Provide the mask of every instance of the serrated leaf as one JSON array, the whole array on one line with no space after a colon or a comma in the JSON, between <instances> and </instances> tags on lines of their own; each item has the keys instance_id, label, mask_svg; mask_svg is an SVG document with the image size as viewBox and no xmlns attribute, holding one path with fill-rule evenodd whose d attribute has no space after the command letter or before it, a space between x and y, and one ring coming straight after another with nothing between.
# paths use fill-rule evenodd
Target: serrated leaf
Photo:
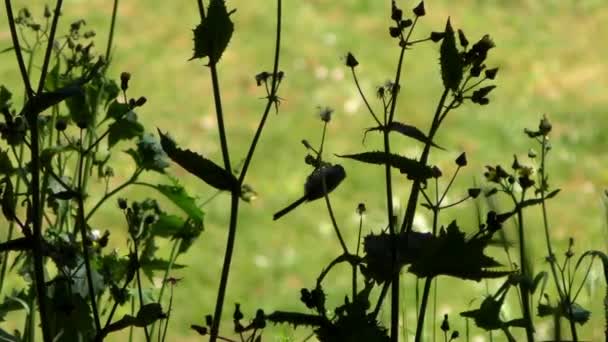
<instances>
[{"instance_id":1,"label":"serrated leaf","mask_svg":"<svg viewBox=\"0 0 608 342\"><path fill-rule=\"evenodd\" d=\"M445 29L445 35L442 41L440 49L440 62L442 79L444 87L453 91L457 91L463 76L463 68L462 61L456 46L456 39L449 17Z\"/></svg>"},{"instance_id":2,"label":"serrated leaf","mask_svg":"<svg viewBox=\"0 0 608 342\"><path fill-rule=\"evenodd\" d=\"M211 0L208 8L207 15L194 30L194 53L191 59L209 57L209 65L216 64L220 59L230 40L234 30L234 25L229 17L234 11L228 12L224 0Z\"/></svg>"},{"instance_id":3,"label":"serrated leaf","mask_svg":"<svg viewBox=\"0 0 608 342\"><path fill-rule=\"evenodd\" d=\"M371 131L383 131L385 130L397 132L405 136L412 138L425 144L429 144L434 147L444 150L443 148L437 145L433 142L421 131L417 127L410 125L405 124L398 122L392 122L387 126L380 126L367 129L365 133L366 134Z\"/></svg>"},{"instance_id":4,"label":"serrated leaf","mask_svg":"<svg viewBox=\"0 0 608 342\"><path fill-rule=\"evenodd\" d=\"M189 172L202 180L209 185L219 190L234 191L239 191L239 184L234 175L219 166L210 160L190 150L184 150L176 146L175 142L158 130L161 140L161 145L163 149L171 159Z\"/></svg>"},{"instance_id":5,"label":"serrated leaf","mask_svg":"<svg viewBox=\"0 0 608 342\"><path fill-rule=\"evenodd\" d=\"M177 184L173 185L157 184L159 185L150 185L166 197L173 203L187 214L189 218L193 219L202 225L204 214L202 210L197 206L195 199L189 195L183 187Z\"/></svg>"},{"instance_id":6,"label":"serrated leaf","mask_svg":"<svg viewBox=\"0 0 608 342\"><path fill-rule=\"evenodd\" d=\"M343 155L337 155L338 157L351 159L366 163L382 165L386 165L387 164L400 170L400 172L406 174L409 180L410 179L422 181L432 177L433 173L432 168L419 162L419 161L398 155L392 154L387 154L381 151L376 151L372 152L366 152L357 154Z\"/></svg>"},{"instance_id":7,"label":"serrated leaf","mask_svg":"<svg viewBox=\"0 0 608 342\"><path fill-rule=\"evenodd\" d=\"M143 126L135 119L129 118L123 118L114 122L109 126L108 131L108 148L110 148L120 141L124 140L128 140L139 136L143 134L144 130Z\"/></svg>"}]
</instances>

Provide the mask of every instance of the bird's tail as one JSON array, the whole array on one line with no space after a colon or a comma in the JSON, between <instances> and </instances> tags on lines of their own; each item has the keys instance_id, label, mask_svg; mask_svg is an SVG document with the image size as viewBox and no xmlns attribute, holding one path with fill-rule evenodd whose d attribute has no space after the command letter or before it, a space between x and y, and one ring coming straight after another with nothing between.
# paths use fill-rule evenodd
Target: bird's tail
<instances>
[{"instance_id":1,"label":"bird's tail","mask_svg":"<svg viewBox=\"0 0 608 342\"><path fill-rule=\"evenodd\" d=\"M299 206L301 204L306 201L306 196L302 197L285 208L279 211L273 215L273 220L277 220L288 213L292 210Z\"/></svg>"}]
</instances>

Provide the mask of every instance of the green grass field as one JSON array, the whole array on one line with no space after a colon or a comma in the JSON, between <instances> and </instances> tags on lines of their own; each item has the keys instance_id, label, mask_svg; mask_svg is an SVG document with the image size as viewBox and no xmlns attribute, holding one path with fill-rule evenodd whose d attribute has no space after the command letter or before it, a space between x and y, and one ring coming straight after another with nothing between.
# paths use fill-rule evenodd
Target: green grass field
<instances>
[{"instance_id":1,"label":"green grass field","mask_svg":"<svg viewBox=\"0 0 608 342\"><path fill-rule=\"evenodd\" d=\"M475 181L482 182L483 165L510 165L514 152L523 159L532 143L523 135L523 128L535 128L543 112L549 116L554 127L549 169L551 185L563 191L549 204L551 228L560 259L570 236L574 237L577 251L608 248L607 220L599 198L608 184L608 140L604 134L608 129L608 44L608 6L599 0L480 1L466 0L456 1L427 1L427 13L414 34L424 39L430 30L442 31L447 17L474 42L488 32L498 46L490 52L489 64L500 67L490 105L482 107L468 104L451 113L436 141L448 151L436 151L431 159L448 175L456 168L452 161L465 150L470 164L462 173L452 194L455 198ZM330 125L326 150L330 161L339 162L333 155L376 149L382 141L372 133L362 145L363 129L373 126L342 58L347 51L353 52L361 64L357 72L370 98L376 86L393 77L399 51L387 33L390 1L312 0L285 3L281 68L287 74L278 94L283 98L278 115L271 114L246 182L258 191L258 200L241 206L236 248L224 313L229 319L234 302L241 302L247 318L259 307L267 311L305 308L298 300L300 288L313 286L320 269L341 252L322 202L307 204L275 223L271 214L300 196L308 170L303 163L306 152L299 140L305 138L317 145L323 124L316 115L318 106L329 106L337 110ZM199 61L187 61L192 55L192 32L198 18L195 1L126 0L120 2L113 65L108 73L117 79L122 70L132 73L130 94L147 96L149 102L138 113L150 132L157 127L170 131L178 142L219 162L221 157L208 69ZM235 34L219 66L230 149L234 164L244 157L263 109L263 89L255 87L254 74L271 68L274 38L275 4L271 1L233 1L227 7L235 7ZM177 261L190 266L173 274L183 279L176 289L169 341L200 341L188 327L213 311L227 234L229 197L222 194L203 208L206 214L205 231L189 252ZM358 202L366 202L365 230L379 232L385 225L385 198L382 168L341 161L349 177L331 197L348 244L355 245L358 221L355 211ZM438 59L438 45L429 43L417 46L406 55L397 120L419 126L425 132L442 89ZM499 282L475 283L439 278L436 319L450 312L452 326L464 333L464 320L456 317L474 298L477 306L488 288L493 292ZM64 28L76 18L84 18L97 32L96 45L101 52L105 47L112 1L66 0L61 20ZM582 338L596 342L603 338L601 298L604 292L601 269L595 266L579 303L593 311L590 321L578 331ZM539 208L532 208L525 217L536 271L543 268L546 251ZM94 221L100 228L112 230L113 245L125 252L124 221L111 200ZM0 55L0 82L18 94L21 86L13 52ZM351 280L346 267L327 279L329 308L342 301ZM405 319L404 330L415 331L414 277L405 273L403 290ZM214 190L175 166L171 170L201 202L214 195ZM309 332L284 326L268 328L266 341L305 337ZM447 213L473 232L476 212L471 204ZM394 137L395 151L414 157L422 149L411 141ZM397 177L396 198L402 216L410 183ZM11 44L4 9L0 13L0 51ZM115 154L116 185L132 172L119 164L127 155ZM133 186L123 196L136 200L151 194ZM539 336L550 337L550 320L537 320ZM15 8L27 4L36 13L43 11L37 1L14 1ZM488 341L488 334L473 328L474 341ZM514 318L521 314L514 301L506 317ZM418 229L432 216L422 208ZM490 252L504 262L504 253L497 248ZM222 328L227 334L233 329L228 319ZM433 309L427 315L427 329L431 329ZM515 227L507 224L508 235L515 237ZM399 1L405 9L414 6L413 2ZM446 224L452 219L446 215L441 221ZM21 326L21 322L8 321L13 326Z\"/></svg>"}]
</instances>

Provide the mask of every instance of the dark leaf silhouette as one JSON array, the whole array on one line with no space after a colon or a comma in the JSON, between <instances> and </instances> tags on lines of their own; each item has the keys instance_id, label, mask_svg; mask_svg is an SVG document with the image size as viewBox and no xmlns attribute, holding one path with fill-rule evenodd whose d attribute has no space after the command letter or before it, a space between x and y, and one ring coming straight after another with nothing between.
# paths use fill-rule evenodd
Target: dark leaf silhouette
<instances>
[{"instance_id":1,"label":"dark leaf silhouette","mask_svg":"<svg viewBox=\"0 0 608 342\"><path fill-rule=\"evenodd\" d=\"M445 30L445 34L440 49L440 58L441 72L444 88L456 91L458 88L463 75L463 67L461 58L457 49L455 35L449 19L448 19Z\"/></svg>"},{"instance_id":2,"label":"dark leaf silhouette","mask_svg":"<svg viewBox=\"0 0 608 342\"><path fill-rule=\"evenodd\" d=\"M198 154L189 150L183 150L176 146L175 142L158 130L161 140L161 145L163 149L172 160L192 174L196 176L211 186L219 190L234 191L239 191L238 180L231 173L220 167L210 160L205 158Z\"/></svg>"},{"instance_id":3,"label":"dark leaf silhouette","mask_svg":"<svg viewBox=\"0 0 608 342\"><path fill-rule=\"evenodd\" d=\"M417 127L410 125L405 124L398 122L392 122L387 126L381 126L370 128L366 130L365 134L372 131L384 131L384 130L397 132L405 136L409 137L426 144L429 144L434 147L444 150L444 149L433 142L421 131Z\"/></svg>"},{"instance_id":4,"label":"dark leaf silhouette","mask_svg":"<svg viewBox=\"0 0 608 342\"><path fill-rule=\"evenodd\" d=\"M406 233L399 234L397 238L398 260L400 267L410 264L409 272L419 277L434 277L440 275L446 275L464 279L479 281L485 278L498 278L512 273L508 271L493 270L503 265L483 253L491 238L491 232L467 240L454 221L447 228L442 230L438 236L427 233L411 232L406 238ZM367 236L364 241L364 249L366 254L364 260L367 265L366 274L377 282L383 282L391 278L391 237L387 234Z\"/></svg>"},{"instance_id":5,"label":"dark leaf silhouette","mask_svg":"<svg viewBox=\"0 0 608 342\"><path fill-rule=\"evenodd\" d=\"M338 155L338 157L352 159L366 163L382 165L387 164L400 170L400 172L406 174L409 179L423 181L433 176L433 172L432 167L423 164L416 160L393 154L387 154L381 151L375 151L373 152L366 152L357 154L343 155Z\"/></svg>"},{"instance_id":6,"label":"dark leaf silhouette","mask_svg":"<svg viewBox=\"0 0 608 342\"><path fill-rule=\"evenodd\" d=\"M219 61L231 38L235 26L229 17L234 11L228 12L224 0L211 0L208 8L207 15L194 30L194 56L190 59L209 57L209 65L215 64Z\"/></svg>"},{"instance_id":7,"label":"dark leaf silhouette","mask_svg":"<svg viewBox=\"0 0 608 342\"><path fill-rule=\"evenodd\" d=\"M124 329L131 326L138 327L144 327L148 325L153 323L159 319L166 317L166 314L162 312L161 304L155 303L151 303L142 306L135 317L128 314L124 316L119 320L111 324L106 328L104 329L104 333L106 334Z\"/></svg>"}]
</instances>

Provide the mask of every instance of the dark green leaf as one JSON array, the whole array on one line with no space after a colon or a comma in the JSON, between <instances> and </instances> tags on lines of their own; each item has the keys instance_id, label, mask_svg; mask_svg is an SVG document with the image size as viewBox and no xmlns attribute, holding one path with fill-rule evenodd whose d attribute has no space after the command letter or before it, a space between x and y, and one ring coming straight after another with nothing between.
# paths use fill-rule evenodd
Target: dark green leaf
<instances>
[{"instance_id":1,"label":"dark green leaf","mask_svg":"<svg viewBox=\"0 0 608 342\"><path fill-rule=\"evenodd\" d=\"M347 158L367 163L383 165L387 164L398 169L403 173L407 175L409 179L418 180L422 181L432 177L433 171L431 167L423 164L416 160L393 154L387 154L381 151L377 151L373 152L366 152L357 154L345 155L338 155L338 157Z\"/></svg>"},{"instance_id":2,"label":"dark green leaf","mask_svg":"<svg viewBox=\"0 0 608 342\"><path fill-rule=\"evenodd\" d=\"M366 130L366 134L371 131L381 131L385 130L398 132L403 135L414 139L426 144L429 144L434 147L444 150L443 148L437 145L433 142L421 131L417 127L410 125L405 124L398 122L392 122L387 126L382 126L370 128Z\"/></svg>"},{"instance_id":3,"label":"dark green leaf","mask_svg":"<svg viewBox=\"0 0 608 342\"><path fill-rule=\"evenodd\" d=\"M21 291L10 296L5 297L4 301L0 305L0 322L5 321L5 317L8 313L20 310L24 310L28 313L30 309L27 303L28 299L28 296L25 290L21 290ZM0 341L2 341L1 336Z\"/></svg>"},{"instance_id":4,"label":"dark green leaf","mask_svg":"<svg viewBox=\"0 0 608 342\"><path fill-rule=\"evenodd\" d=\"M0 175L4 175L9 176L14 172L14 167L13 169L12 163L8 155L8 151L0 150Z\"/></svg>"},{"instance_id":5,"label":"dark green leaf","mask_svg":"<svg viewBox=\"0 0 608 342\"><path fill-rule=\"evenodd\" d=\"M1 202L3 214L8 221L14 220L16 216L15 211L15 204L16 200L14 196L12 183L9 177L5 177L0 183L4 183L4 188L2 194L2 198Z\"/></svg>"},{"instance_id":6,"label":"dark green leaf","mask_svg":"<svg viewBox=\"0 0 608 342\"><path fill-rule=\"evenodd\" d=\"M576 303L572 303L569 308L566 306L562 309L566 312L563 312L563 316L570 320L575 321L573 322L578 323L583 326L590 318L591 312L586 309L580 305ZM570 313L571 310L571 315Z\"/></svg>"},{"instance_id":7,"label":"dark green leaf","mask_svg":"<svg viewBox=\"0 0 608 342\"><path fill-rule=\"evenodd\" d=\"M136 118L126 117L113 122L109 127L108 140L108 147L110 148L120 141L123 140L128 140L140 136L144 131L143 126L138 122Z\"/></svg>"},{"instance_id":8,"label":"dark green leaf","mask_svg":"<svg viewBox=\"0 0 608 342\"><path fill-rule=\"evenodd\" d=\"M174 215L169 215L163 214L158 217L155 223L151 227L151 234L155 236L166 238L171 238L178 234L182 228L185 223L185 220L178 216Z\"/></svg>"},{"instance_id":9,"label":"dark green leaf","mask_svg":"<svg viewBox=\"0 0 608 342\"><path fill-rule=\"evenodd\" d=\"M32 115L37 115L50 107L60 103L60 102L70 98L80 96L84 97L82 84L75 83L77 84L68 85L62 88L52 91L44 92L28 100L24 107L23 112Z\"/></svg>"},{"instance_id":10,"label":"dark green leaf","mask_svg":"<svg viewBox=\"0 0 608 342\"><path fill-rule=\"evenodd\" d=\"M166 317L166 316L162 311L160 304L156 303L151 303L142 306L138 312L136 318L130 315L126 315L119 320L111 324L104 330L104 335L113 332L118 331L131 326L138 327L143 327L149 325L153 323L159 319Z\"/></svg>"},{"instance_id":11,"label":"dark green leaf","mask_svg":"<svg viewBox=\"0 0 608 342\"><path fill-rule=\"evenodd\" d=\"M175 142L159 131L162 147L169 157L175 162L192 174L196 176L211 186L219 190L234 191L239 191L239 186L238 181L232 173L220 167L210 160L196 153L189 150L184 150L176 146Z\"/></svg>"},{"instance_id":12,"label":"dark green leaf","mask_svg":"<svg viewBox=\"0 0 608 342\"><path fill-rule=\"evenodd\" d=\"M168 260L160 259L151 259L147 260L141 260L140 262L140 266L145 269L147 269L153 271L166 271L169 265L169 261ZM173 263L172 265L172 269L182 269L186 267L186 266L181 264Z\"/></svg>"},{"instance_id":13,"label":"dark green leaf","mask_svg":"<svg viewBox=\"0 0 608 342\"><path fill-rule=\"evenodd\" d=\"M209 65L218 63L231 38L234 29L234 25L229 17L232 12L228 13L224 0L211 0L208 8L207 15L194 30L194 56L190 59L209 57Z\"/></svg>"},{"instance_id":14,"label":"dark green leaf","mask_svg":"<svg viewBox=\"0 0 608 342\"><path fill-rule=\"evenodd\" d=\"M445 31L445 35L440 48L440 61L442 78L444 87L453 91L457 90L463 75L463 68L462 61L456 46L456 40L454 32L449 19L447 20Z\"/></svg>"},{"instance_id":15,"label":"dark green leaf","mask_svg":"<svg viewBox=\"0 0 608 342\"><path fill-rule=\"evenodd\" d=\"M12 97L12 93L5 87L2 85L0 85L0 109L10 107L10 101Z\"/></svg>"},{"instance_id":16,"label":"dark green leaf","mask_svg":"<svg viewBox=\"0 0 608 342\"><path fill-rule=\"evenodd\" d=\"M194 198L190 196L182 186L175 182L174 185L166 185L162 184L154 185L151 186L168 198L168 199L181 209L192 219L202 224L204 216L203 212L198 206Z\"/></svg>"},{"instance_id":17,"label":"dark green leaf","mask_svg":"<svg viewBox=\"0 0 608 342\"><path fill-rule=\"evenodd\" d=\"M547 280L548 274L546 271L542 271L536 275L533 281L532 285L530 289L531 293L534 294L537 288L541 281L543 282L543 289L545 284Z\"/></svg>"},{"instance_id":18,"label":"dark green leaf","mask_svg":"<svg viewBox=\"0 0 608 342\"><path fill-rule=\"evenodd\" d=\"M131 109L129 105L125 103L121 103L116 100L113 100L108 107L107 111L106 112L106 117L105 119L111 118L112 119L117 120L121 118L127 114Z\"/></svg>"},{"instance_id":19,"label":"dark green leaf","mask_svg":"<svg viewBox=\"0 0 608 342\"><path fill-rule=\"evenodd\" d=\"M539 303L537 309L537 314L539 317L543 317L556 314L555 313L555 308L547 304L545 304Z\"/></svg>"},{"instance_id":20,"label":"dark green leaf","mask_svg":"<svg viewBox=\"0 0 608 342\"><path fill-rule=\"evenodd\" d=\"M4 330L0 328L0 341L7 342L18 342L22 340L16 336L10 334Z\"/></svg>"}]
</instances>

